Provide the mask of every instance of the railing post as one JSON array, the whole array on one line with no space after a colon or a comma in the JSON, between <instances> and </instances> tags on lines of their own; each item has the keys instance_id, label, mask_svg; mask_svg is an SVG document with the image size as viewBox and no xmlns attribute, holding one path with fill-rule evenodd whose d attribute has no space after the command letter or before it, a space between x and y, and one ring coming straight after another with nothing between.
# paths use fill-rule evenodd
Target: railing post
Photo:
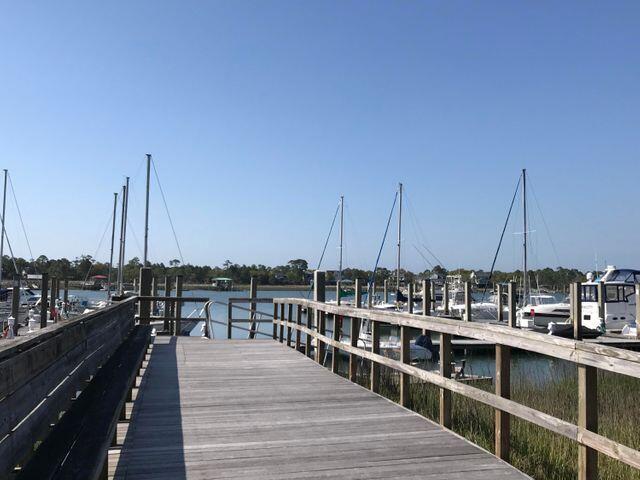
<instances>
[{"instance_id":1,"label":"railing post","mask_svg":"<svg viewBox=\"0 0 640 480\"><path fill-rule=\"evenodd\" d=\"M41 284L41 297L40 320L40 327L44 329L47 325L47 321L48 289L48 273L42 273Z\"/></svg>"},{"instance_id":2,"label":"railing post","mask_svg":"<svg viewBox=\"0 0 640 480\"><path fill-rule=\"evenodd\" d=\"M422 300L423 310L423 316L431 316L431 283L429 279L422 280L422 288L423 296ZM427 330L422 328L422 334L425 335L427 334Z\"/></svg>"},{"instance_id":3,"label":"railing post","mask_svg":"<svg viewBox=\"0 0 640 480\"><path fill-rule=\"evenodd\" d=\"M277 340L278 338L278 322L277 324L278 316L278 303L274 302L273 307L274 307L273 312L273 329L272 336L273 340Z\"/></svg>"},{"instance_id":4,"label":"railing post","mask_svg":"<svg viewBox=\"0 0 640 480\"><path fill-rule=\"evenodd\" d=\"M65 277L64 282L63 301L66 309L68 308L69 292L69 280Z\"/></svg>"},{"instance_id":5,"label":"railing post","mask_svg":"<svg viewBox=\"0 0 640 480\"><path fill-rule=\"evenodd\" d=\"M233 302L229 299L228 303L227 304L227 339L231 339L232 337L233 319Z\"/></svg>"},{"instance_id":6,"label":"railing post","mask_svg":"<svg viewBox=\"0 0 640 480\"><path fill-rule=\"evenodd\" d=\"M451 349L451 334L441 333L440 338L440 375L445 378L450 379L451 375L452 350ZM439 420L442 427L451 428L452 422L452 418L451 414L452 410L452 396L450 390L440 387L439 410Z\"/></svg>"},{"instance_id":7,"label":"railing post","mask_svg":"<svg viewBox=\"0 0 640 480\"><path fill-rule=\"evenodd\" d=\"M281 302L280 307L280 315L279 336L279 342L283 344L284 338L284 323L286 318L285 315L285 304Z\"/></svg>"},{"instance_id":8,"label":"railing post","mask_svg":"<svg viewBox=\"0 0 640 480\"><path fill-rule=\"evenodd\" d=\"M172 325L169 319L172 315L172 304L166 300L164 303L164 322L163 328L165 332L171 334ZM169 276L165 276L164 283L164 297L170 297L172 288L171 285L171 279Z\"/></svg>"},{"instance_id":9,"label":"railing post","mask_svg":"<svg viewBox=\"0 0 640 480\"><path fill-rule=\"evenodd\" d=\"M288 325L287 328L287 340L286 342L288 347L291 347L292 333L292 327ZM288 307L288 321L289 323L293 323L293 304L289 304Z\"/></svg>"},{"instance_id":10,"label":"railing post","mask_svg":"<svg viewBox=\"0 0 640 480\"><path fill-rule=\"evenodd\" d=\"M578 427L597 433L598 427L597 373L597 368L592 366L578 365L578 386L579 390L578 403ZM598 476L598 452L592 448L582 445L578 445L578 480L596 480Z\"/></svg>"},{"instance_id":11,"label":"railing post","mask_svg":"<svg viewBox=\"0 0 640 480\"><path fill-rule=\"evenodd\" d=\"M257 298L257 282L255 278L251 276L250 282L249 297L252 299ZM250 331L248 335L248 339L253 339L256 337L257 327L258 324L254 322L251 322L249 327ZM254 321L257 317L256 313L257 307L256 302L250 302L250 319Z\"/></svg>"},{"instance_id":12,"label":"railing post","mask_svg":"<svg viewBox=\"0 0 640 480\"><path fill-rule=\"evenodd\" d=\"M307 329L312 331L314 327L314 312L312 308L308 308L306 313L307 317ZM312 336L309 334L305 334L305 354L307 357L311 357L312 343Z\"/></svg>"},{"instance_id":13,"label":"railing post","mask_svg":"<svg viewBox=\"0 0 640 480\"><path fill-rule=\"evenodd\" d=\"M334 314L333 317L334 318L333 325L333 331L332 338L335 342L339 342L340 340L341 320L341 316ZM333 346L332 351L332 372L337 374L339 373L340 357L340 352L339 347Z\"/></svg>"},{"instance_id":14,"label":"railing post","mask_svg":"<svg viewBox=\"0 0 640 480\"><path fill-rule=\"evenodd\" d=\"M465 310L464 319L467 323L472 321L472 302L471 285L471 281L465 281L464 285L465 305Z\"/></svg>"},{"instance_id":15,"label":"railing post","mask_svg":"<svg viewBox=\"0 0 640 480\"><path fill-rule=\"evenodd\" d=\"M51 285L50 296L49 309L51 317L50 317L53 321L57 323L57 317L55 316L56 296L56 277L51 277Z\"/></svg>"},{"instance_id":16,"label":"railing post","mask_svg":"<svg viewBox=\"0 0 640 480\"><path fill-rule=\"evenodd\" d=\"M508 309L509 313L508 318L508 325L511 329L516 327L516 309L517 305L516 290L516 286L515 282L511 281L508 286Z\"/></svg>"},{"instance_id":17,"label":"railing post","mask_svg":"<svg viewBox=\"0 0 640 480\"><path fill-rule=\"evenodd\" d=\"M436 310L436 285L433 281L432 283L429 279L430 285L430 305L432 310Z\"/></svg>"},{"instance_id":18,"label":"railing post","mask_svg":"<svg viewBox=\"0 0 640 480\"><path fill-rule=\"evenodd\" d=\"M158 282L155 276L152 275L151 295L155 297L158 296ZM151 315L155 315L157 311L157 303L155 300L151 302Z\"/></svg>"},{"instance_id":19,"label":"railing post","mask_svg":"<svg viewBox=\"0 0 640 480\"><path fill-rule=\"evenodd\" d=\"M443 311L444 315L447 316L449 315L449 289L448 285L445 280L445 282L443 285L442 299Z\"/></svg>"},{"instance_id":20,"label":"railing post","mask_svg":"<svg viewBox=\"0 0 640 480\"><path fill-rule=\"evenodd\" d=\"M150 267L141 267L139 271L140 296L150 296L151 294L152 271ZM151 309L151 301L145 300L143 301L139 301L139 322L143 325L150 325Z\"/></svg>"},{"instance_id":21,"label":"railing post","mask_svg":"<svg viewBox=\"0 0 640 480\"><path fill-rule=\"evenodd\" d=\"M336 282L336 303L338 306L341 305L341 298L340 294L341 286L341 281L339 280L337 281Z\"/></svg>"},{"instance_id":22,"label":"railing post","mask_svg":"<svg viewBox=\"0 0 640 480\"><path fill-rule=\"evenodd\" d=\"M501 284L497 284L496 300L497 312L497 322L501 323L502 322L504 321L503 308L504 308L502 296L503 296L502 286Z\"/></svg>"},{"instance_id":23,"label":"railing post","mask_svg":"<svg viewBox=\"0 0 640 480\"><path fill-rule=\"evenodd\" d=\"M511 348L508 346L496 344L495 348L496 362L495 368L496 372L495 387L495 394L504 398L510 399L510 368ZM495 411L495 455L503 460L508 461L510 448L510 414L497 409Z\"/></svg>"},{"instance_id":24,"label":"railing post","mask_svg":"<svg viewBox=\"0 0 640 480\"><path fill-rule=\"evenodd\" d=\"M181 322L182 302L176 301L175 308L175 312L174 331L177 336L181 335ZM181 298L183 291L183 275L176 275L176 298Z\"/></svg>"},{"instance_id":25,"label":"railing post","mask_svg":"<svg viewBox=\"0 0 640 480\"><path fill-rule=\"evenodd\" d=\"M295 350L299 352L301 348L301 333L300 329L296 329L295 340ZM303 306L299 305L297 307L296 322L298 326L302 326L302 307Z\"/></svg>"},{"instance_id":26,"label":"railing post","mask_svg":"<svg viewBox=\"0 0 640 480\"><path fill-rule=\"evenodd\" d=\"M410 327L402 325L400 328L400 349L401 363L410 364ZM403 406L408 407L410 403L410 382L411 376L401 371L400 376L400 404ZM407 299L409 306L409 314L413 313L413 284L409 283Z\"/></svg>"},{"instance_id":27,"label":"railing post","mask_svg":"<svg viewBox=\"0 0 640 480\"><path fill-rule=\"evenodd\" d=\"M571 285L571 293L570 297L571 305L571 313L573 324L573 336L575 340L582 340L582 319L581 296L581 282L573 282Z\"/></svg>"},{"instance_id":28,"label":"railing post","mask_svg":"<svg viewBox=\"0 0 640 480\"><path fill-rule=\"evenodd\" d=\"M353 317L350 320L350 342L351 346L357 348L358 344L360 325L360 319ZM357 382L357 367L358 355L351 353L349 356L349 379L353 382ZM355 279L355 296L354 298L355 308L361 308L362 304L362 296L360 279Z\"/></svg>"},{"instance_id":29,"label":"railing post","mask_svg":"<svg viewBox=\"0 0 640 480\"><path fill-rule=\"evenodd\" d=\"M17 275L13 275L12 299L11 308L11 312L10 316L14 318L13 332L13 336L17 335L19 327L19 319L20 293L20 277Z\"/></svg>"},{"instance_id":30,"label":"railing post","mask_svg":"<svg viewBox=\"0 0 640 480\"><path fill-rule=\"evenodd\" d=\"M370 388L373 393L378 393L380 389L380 366L377 362L372 360L371 362L370 375L371 375L370 382ZM371 320L371 349L372 353L376 354L380 354L380 326L378 322Z\"/></svg>"},{"instance_id":31,"label":"railing post","mask_svg":"<svg viewBox=\"0 0 640 480\"><path fill-rule=\"evenodd\" d=\"M314 301L319 302L325 302L325 272L316 270L314 273ZM325 335L325 313L316 309L315 315L317 330L320 335ZM316 361L321 364L323 363L325 350L325 345L318 337L316 340Z\"/></svg>"}]
</instances>

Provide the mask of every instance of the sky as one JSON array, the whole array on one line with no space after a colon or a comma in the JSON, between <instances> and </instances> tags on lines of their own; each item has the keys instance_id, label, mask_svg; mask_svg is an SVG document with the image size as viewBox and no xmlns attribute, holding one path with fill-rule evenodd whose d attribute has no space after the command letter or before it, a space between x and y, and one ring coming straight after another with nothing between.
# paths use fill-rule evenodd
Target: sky
<instances>
[{"instance_id":1,"label":"sky","mask_svg":"<svg viewBox=\"0 0 640 480\"><path fill-rule=\"evenodd\" d=\"M636 1L595 2L587 1L265 1L0 1L0 168L8 168L33 255L74 258L86 254L108 260L113 195L128 176L132 177L126 257L143 256L145 153L152 153L185 263L220 265L225 261L274 265L299 257L317 265L340 195L345 195L344 266L373 269L398 183L404 182L402 266L418 271L440 262L450 269L461 266L489 269L521 169L528 169L530 266L593 269L596 263L640 268L638 198L640 175L640 3ZM152 178L149 241L150 261L165 262L180 257L156 178ZM522 208L518 198L496 267L510 271L521 265ZM7 234L16 256L31 257L10 188L6 216ZM396 226L393 218L379 265L394 267ZM338 237L335 228L322 267L337 267Z\"/></svg>"}]
</instances>

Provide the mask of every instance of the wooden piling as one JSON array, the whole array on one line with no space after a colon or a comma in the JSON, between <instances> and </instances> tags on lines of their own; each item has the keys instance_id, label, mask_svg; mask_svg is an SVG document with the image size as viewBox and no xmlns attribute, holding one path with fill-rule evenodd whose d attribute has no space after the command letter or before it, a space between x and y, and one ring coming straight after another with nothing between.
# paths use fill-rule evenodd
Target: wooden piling
<instances>
[{"instance_id":1,"label":"wooden piling","mask_svg":"<svg viewBox=\"0 0 640 480\"><path fill-rule=\"evenodd\" d=\"M449 315L449 288L447 283L445 282L443 285L442 302L444 315L447 316Z\"/></svg>"},{"instance_id":2,"label":"wooden piling","mask_svg":"<svg viewBox=\"0 0 640 480\"><path fill-rule=\"evenodd\" d=\"M250 324L250 331L248 336L250 340L256 338L256 333L258 329L258 325L255 321L256 317L257 303L252 301L250 304L250 319L253 320ZM257 280L253 277L251 277L250 282L249 297L253 299L257 298Z\"/></svg>"},{"instance_id":3,"label":"wooden piling","mask_svg":"<svg viewBox=\"0 0 640 480\"><path fill-rule=\"evenodd\" d=\"M388 303L388 280L386 279L384 279L383 286L383 293L384 303Z\"/></svg>"},{"instance_id":4,"label":"wooden piling","mask_svg":"<svg viewBox=\"0 0 640 480\"><path fill-rule=\"evenodd\" d=\"M412 314L414 309L413 304L414 290L413 285L414 284L410 283L407 286L407 295L408 313Z\"/></svg>"},{"instance_id":5,"label":"wooden piling","mask_svg":"<svg viewBox=\"0 0 640 480\"><path fill-rule=\"evenodd\" d=\"M281 322L279 326L279 343L283 343L284 339L284 323L281 323L286 320L285 311L285 305L283 302L280 307L280 318Z\"/></svg>"},{"instance_id":6,"label":"wooden piling","mask_svg":"<svg viewBox=\"0 0 640 480\"><path fill-rule=\"evenodd\" d=\"M422 301L423 305L423 316L431 316L431 282L428 278L422 281L422 287L423 297Z\"/></svg>"},{"instance_id":7,"label":"wooden piling","mask_svg":"<svg viewBox=\"0 0 640 480\"><path fill-rule=\"evenodd\" d=\"M510 328L514 328L517 326L516 311L517 304L516 291L516 286L515 282L511 281L508 286L508 324Z\"/></svg>"},{"instance_id":8,"label":"wooden piling","mask_svg":"<svg viewBox=\"0 0 640 480\"><path fill-rule=\"evenodd\" d=\"M301 333L300 329L296 329L295 336L295 350L300 352L301 348ZM302 306L298 304L297 308L296 317L296 322L298 326L302 326Z\"/></svg>"},{"instance_id":9,"label":"wooden piling","mask_svg":"<svg viewBox=\"0 0 640 480\"><path fill-rule=\"evenodd\" d=\"M51 280L50 299L49 304L50 318L55 322L57 322L57 317L55 313L56 301L56 293L57 289L56 284L56 277L51 276Z\"/></svg>"},{"instance_id":10,"label":"wooden piling","mask_svg":"<svg viewBox=\"0 0 640 480\"><path fill-rule=\"evenodd\" d=\"M499 323L504 321L503 308L504 310L503 300L502 295L503 297L503 289L501 284L498 284L497 287L496 297L497 311L497 320Z\"/></svg>"},{"instance_id":11,"label":"wooden piling","mask_svg":"<svg viewBox=\"0 0 640 480\"><path fill-rule=\"evenodd\" d=\"M339 280L337 281L336 282L336 303L337 305L341 305L341 298L340 294L341 286L341 281Z\"/></svg>"},{"instance_id":12,"label":"wooden piling","mask_svg":"<svg viewBox=\"0 0 640 480\"><path fill-rule=\"evenodd\" d=\"M178 336L181 335L182 302L175 302L175 307L174 334ZM183 275L176 275L176 298L181 298L183 293Z\"/></svg>"},{"instance_id":13,"label":"wooden piling","mask_svg":"<svg viewBox=\"0 0 640 480\"><path fill-rule=\"evenodd\" d=\"M307 323L306 325L309 330L312 330L314 326L314 314L313 309L307 307L306 317L307 315ZM305 336L305 354L307 357L311 357L312 345L312 336L307 334Z\"/></svg>"},{"instance_id":14,"label":"wooden piling","mask_svg":"<svg viewBox=\"0 0 640 480\"><path fill-rule=\"evenodd\" d=\"M288 347L291 347L292 335L292 327L288 326L287 329L287 338L286 343ZM294 320L293 315L293 304L289 304L288 307L288 322L292 324Z\"/></svg>"},{"instance_id":15,"label":"wooden piling","mask_svg":"<svg viewBox=\"0 0 640 480\"><path fill-rule=\"evenodd\" d=\"M464 286L465 305L465 309L464 320L468 322L472 322L472 304L471 281L465 281Z\"/></svg>"},{"instance_id":16,"label":"wooden piling","mask_svg":"<svg viewBox=\"0 0 640 480\"><path fill-rule=\"evenodd\" d=\"M44 329L47 325L48 298L48 273L42 273L41 284L41 297L40 320L40 327Z\"/></svg>"},{"instance_id":17,"label":"wooden piling","mask_svg":"<svg viewBox=\"0 0 640 480\"><path fill-rule=\"evenodd\" d=\"M636 303L636 320L635 322L636 326L636 336L639 340L640 338L640 283L636 283L635 285Z\"/></svg>"},{"instance_id":18,"label":"wooden piling","mask_svg":"<svg viewBox=\"0 0 640 480\"><path fill-rule=\"evenodd\" d=\"M152 275L151 295L155 297L158 296L158 281L156 277ZM152 300L151 305L151 315L155 315L157 311L157 302Z\"/></svg>"},{"instance_id":19,"label":"wooden piling","mask_svg":"<svg viewBox=\"0 0 640 480\"><path fill-rule=\"evenodd\" d=\"M232 337L232 332L233 310L233 303L230 301L228 301L227 306L227 339L231 339Z\"/></svg>"},{"instance_id":20,"label":"wooden piling","mask_svg":"<svg viewBox=\"0 0 640 480\"><path fill-rule=\"evenodd\" d=\"M333 317L333 330L332 339L337 342L341 341L340 340L341 324L342 317L334 314ZM338 374L340 366L340 359L341 357L339 348L333 345L332 350L332 372Z\"/></svg>"},{"instance_id":21,"label":"wooden piling","mask_svg":"<svg viewBox=\"0 0 640 480\"><path fill-rule=\"evenodd\" d=\"M597 289L598 311L600 319L600 323L606 330L606 311L605 307L606 293L606 288L604 282L599 282L597 285Z\"/></svg>"},{"instance_id":22,"label":"wooden piling","mask_svg":"<svg viewBox=\"0 0 640 480\"><path fill-rule=\"evenodd\" d=\"M273 340L277 340L278 336L278 322L277 324L278 316L278 304L274 302L273 307L274 307L273 312L273 327L272 336ZM231 303L229 303L228 306L229 310L231 310ZM229 318L231 318L231 313L229 313Z\"/></svg>"},{"instance_id":23,"label":"wooden piling","mask_svg":"<svg viewBox=\"0 0 640 480\"><path fill-rule=\"evenodd\" d=\"M573 336L575 340L582 340L582 320L581 291L582 291L580 282L572 282L570 288L571 316L573 324Z\"/></svg>"},{"instance_id":24,"label":"wooden piling","mask_svg":"<svg viewBox=\"0 0 640 480\"><path fill-rule=\"evenodd\" d=\"M139 273L140 296L150 296L152 291L152 271L150 267L141 267ZM139 310L140 324L145 325L150 325L151 309L151 301L139 301Z\"/></svg>"},{"instance_id":25,"label":"wooden piling","mask_svg":"<svg viewBox=\"0 0 640 480\"><path fill-rule=\"evenodd\" d=\"M65 277L64 282L63 301L66 309L68 308L69 294L69 280Z\"/></svg>"}]
</instances>

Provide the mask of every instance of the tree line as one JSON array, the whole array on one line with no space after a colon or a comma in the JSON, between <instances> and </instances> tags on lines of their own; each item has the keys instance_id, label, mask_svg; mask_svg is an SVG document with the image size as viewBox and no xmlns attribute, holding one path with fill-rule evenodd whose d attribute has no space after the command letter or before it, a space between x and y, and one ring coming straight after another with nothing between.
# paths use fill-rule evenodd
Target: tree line
<instances>
[{"instance_id":1,"label":"tree line","mask_svg":"<svg viewBox=\"0 0 640 480\"><path fill-rule=\"evenodd\" d=\"M198 284L209 284L215 278L223 277L229 278L236 284L248 284L252 276L262 285L305 285L310 283L312 273L306 260L302 259L292 259L284 265L268 266L260 264L242 265L227 260L220 266L206 266L183 264L175 258L166 264L153 262L150 266L155 277L183 275L185 283ZM58 259L50 259L43 255L34 260L28 260L6 256L2 259L3 277L7 279L16 273L21 276L28 274L47 273L51 276L79 281L83 281L95 275L108 275L109 269L108 263L98 261L89 255L82 255L72 260L64 258ZM529 280L534 288L538 286L559 289L566 288L570 282L585 280L585 273L575 269L556 267L529 271ZM448 271L440 266L436 266L431 270L416 272L401 269L401 279L402 283L419 281L424 278L444 277L448 274L460 275L463 281L472 278L473 270L460 268ZM123 273L126 282L133 282L138 276L142 261L135 256L124 265ZM373 271L354 268L343 269L342 280L359 280L370 281ZM517 270L513 272L493 271L492 283L501 283L522 278L522 272ZM375 283L380 286L385 280L395 282L395 269L377 268L375 275ZM337 272L327 271L327 283L336 281ZM115 270L111 277L115 279Z\"/></svg>"}]
</instances>

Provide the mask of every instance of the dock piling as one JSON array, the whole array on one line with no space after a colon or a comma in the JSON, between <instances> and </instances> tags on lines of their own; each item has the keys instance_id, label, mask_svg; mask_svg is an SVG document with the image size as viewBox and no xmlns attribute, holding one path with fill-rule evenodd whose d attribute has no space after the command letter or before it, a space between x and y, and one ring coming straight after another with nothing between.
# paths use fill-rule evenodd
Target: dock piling
<instances>
[{"instance_id":1,"label":"dock piling","mask_svg":"<svg viewBox=\"0 0 640 480\"><path fill-rule=\"evenodd\" d=\"M47 325L47 315L48 293L48 273L42 273L41 284L41 291L40 326L41 328L45 328Z\"/></svg>"}]
</instances>

